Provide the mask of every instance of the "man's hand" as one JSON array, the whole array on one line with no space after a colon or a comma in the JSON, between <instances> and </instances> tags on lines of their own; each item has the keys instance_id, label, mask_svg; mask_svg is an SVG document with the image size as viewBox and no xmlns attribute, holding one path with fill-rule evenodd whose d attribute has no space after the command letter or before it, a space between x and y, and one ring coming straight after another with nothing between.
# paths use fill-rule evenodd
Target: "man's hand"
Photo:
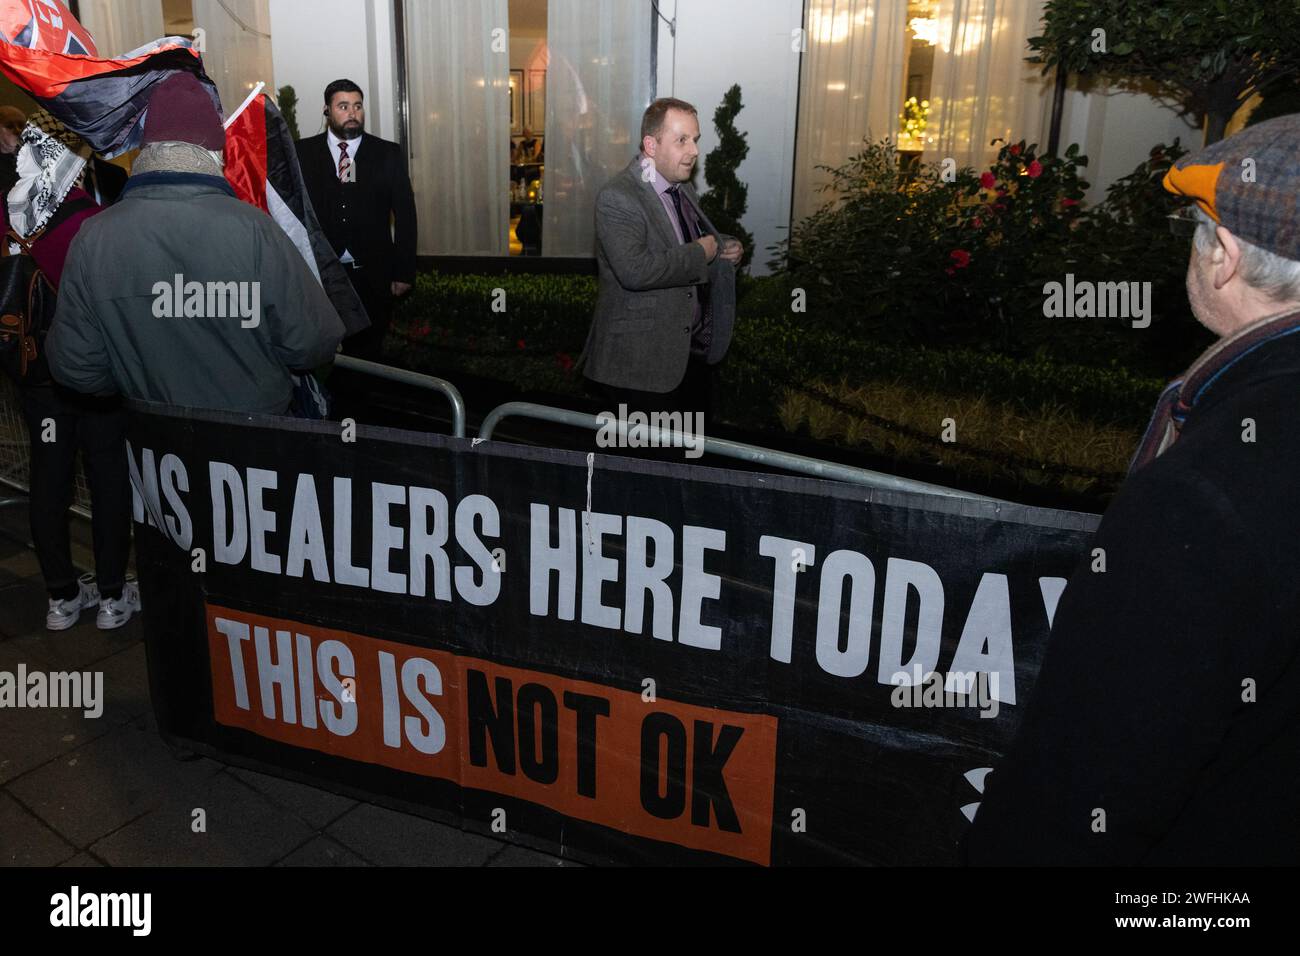
<instances>
[{"instance_id":1,"label":"man's hand","mask_svg":"<svg viewBox=\"0 0 1300 956\"><path fill-rule=\"evenodd\" d=\"M712 262L718 254L718 246L717 239L712 235L704 235L695 241L704 247L706 252L707 262Z\"/></svg>"},{"instance_id":2,"label":"man's hand","mask_svg":"<svg viewBox=\"0 0 1300 956\"><path fill-rule=\"evenodd\" d=\"M744 254L744 245L738 240L732 238L725 241L719 254L725 260L735 264L739 264Z\"/></svg>"},{"instance_id":3,"label":"man's hand","mask_svg":"<svg viewBox=\"0 0 1300 956\"><path fill-rule=\"evenodd\" d=\"M399 298L411 291L412 285L408 283L397 281L391 282L391 293L394 298Z\"/></svg>"}]
</instances>

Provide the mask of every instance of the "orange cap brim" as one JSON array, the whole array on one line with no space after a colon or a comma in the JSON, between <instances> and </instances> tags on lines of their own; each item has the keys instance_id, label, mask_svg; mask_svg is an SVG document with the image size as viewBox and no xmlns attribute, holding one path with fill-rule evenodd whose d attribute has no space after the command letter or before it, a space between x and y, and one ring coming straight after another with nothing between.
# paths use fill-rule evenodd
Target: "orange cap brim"
<instances>
[{"instance_id":1,"label":"orange cap brim","mask_svg":"<svg viewBox=\"0 0 1300 956\"><path fill-rule=\"evenodd\" d=\"M1222 222L1216 207L1216 193L1218 180L1225 164L1223 162L1213 165L1190 164L1180 169L1176 165L1170 168L1163 180L1163 185L1166 190L1172 193L1189 197L1218 224Z\"/></svg>"}]
</instances>

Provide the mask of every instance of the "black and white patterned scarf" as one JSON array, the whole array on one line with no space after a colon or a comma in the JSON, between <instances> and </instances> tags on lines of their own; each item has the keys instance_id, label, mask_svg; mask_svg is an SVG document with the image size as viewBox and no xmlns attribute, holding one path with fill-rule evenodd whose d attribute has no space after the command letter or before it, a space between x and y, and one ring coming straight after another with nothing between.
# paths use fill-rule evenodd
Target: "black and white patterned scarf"
<instances>
[{"instance_id":1,"label":"black and white patterned scarf","mask_svg":"<svg viewBox=\"0 0 1300 956\"><path fill-rule=\"evenodd\" d=\"M19 179L8 195L7 206L10 227L21 236L28 237L44 227L78 181L86 162L84 157L69 149L63 141L30 123L23 130L17 164Z\"/></svg>"}]
</instances>

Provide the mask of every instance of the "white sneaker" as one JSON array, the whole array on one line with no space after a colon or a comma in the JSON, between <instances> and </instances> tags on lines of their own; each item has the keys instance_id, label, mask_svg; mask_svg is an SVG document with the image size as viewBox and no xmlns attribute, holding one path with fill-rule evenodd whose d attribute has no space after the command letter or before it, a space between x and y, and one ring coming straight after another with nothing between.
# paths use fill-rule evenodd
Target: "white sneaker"
<instances>
[{"instance_id":1,"label":"white sneaker","mask_svg":"<svg viewBox=\"0 0 1300 956\"><path fill-rule=\"evenodd\" d=\"M60 631L69 629L77 623L81 610L99 603L99 595L95 582L94 575L88 572L78 579L79 593L75 598L61 600L49 599L46 623L47 630Z\"/></svg>"},{"instance_id":2,"label":"white sneaker","mask_svg":"<svg viewBox=\"0 0 1300 956\"><path fill-rule=\"evenodd\" d=\"M96 619L96 626L103 631L119 628L127 623L133 615L141 610L141 604L137 582L128 576L123 588L122 596L117 599L102 598L99 602L99 608Z\"/></svg>"}]
</instances>

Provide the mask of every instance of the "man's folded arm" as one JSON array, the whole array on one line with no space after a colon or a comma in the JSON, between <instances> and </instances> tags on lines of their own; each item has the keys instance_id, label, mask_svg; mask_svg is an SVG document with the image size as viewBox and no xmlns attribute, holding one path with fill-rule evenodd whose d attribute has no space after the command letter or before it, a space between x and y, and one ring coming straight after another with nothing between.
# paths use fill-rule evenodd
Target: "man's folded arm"
<instances>
[{"instance_id":1,"label":"man's folded arm","mask_svg":"<svg viewBox=\"0 0 1300 956\"><path fill-rule=\"evenodd\" d=\"M645 291L703 284L708 281L708 258L703 246L697 242L685 243L666 250L650 250L646 234L648 226L642 208L611 189L606 189L598 196L596 212L596 230L601 246L619 284L628 291Z\"/></svg>"}]
</instances>

